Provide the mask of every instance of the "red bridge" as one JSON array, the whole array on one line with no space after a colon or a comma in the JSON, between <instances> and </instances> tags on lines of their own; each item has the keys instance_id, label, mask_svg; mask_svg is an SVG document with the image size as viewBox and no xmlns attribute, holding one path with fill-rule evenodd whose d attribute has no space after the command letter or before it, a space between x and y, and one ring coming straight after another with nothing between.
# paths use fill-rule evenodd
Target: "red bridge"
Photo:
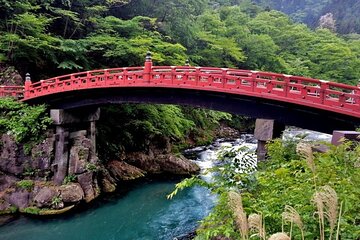
<instances>
[{"instance_id":1,"label":"red bridge","mask_svg":"<svg viewBox=\"0 0 360 240\"><path fill-rule=\"evenodd\" d=\"M338 128L351 127L360 124L360 87L315 79L274 73L224 68L182 66L153 66L151 59L148 55L144 67L128 67L90 71L71 74L31 83L28 75L24 86L1 86L0 91L0 97L13 96L30 103L48 103L51 107L64 108L72 108L109 103L130 102L150 102L187 104L249 115L255 117L268 117L275 118L287 124L293 124L309 128L328 132Z\"/></svg>"}]
</instances>

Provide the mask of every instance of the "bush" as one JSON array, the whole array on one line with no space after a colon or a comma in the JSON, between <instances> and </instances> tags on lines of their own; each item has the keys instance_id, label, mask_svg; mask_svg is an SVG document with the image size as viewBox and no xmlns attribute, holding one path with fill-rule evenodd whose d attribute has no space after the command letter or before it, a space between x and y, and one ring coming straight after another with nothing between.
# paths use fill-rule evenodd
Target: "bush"
<instances>
[{"instance_id":1,"label":"bush","mask_svg":"<svg viewBox=\"0 0 360 240\"><path fill-rule=\"evenodd\" d=\"M34 106L30 106L24 103L15 100L11 98L0 98L0 132L5 133L10 133L15 139L18 143L37 142L42 137L42 133L48 128L52 121L46 114L46 109L45 105Z\"/></svg>"},{"instance_id":2,"label":"bush","mask_svg":"<svg viewBox=\"0 0 360 240\"><path fill-rule=\"evenodd\" d=\"M325 153L313 153L310 146L298 148L294 141L286 142L275 140L268 145L269 161L258 163L258 170L254 173L240 173L226 174L235 165L230 162L221 167L220 171L214 182L206 185L200 182L201 186L208 186L214 193L220 193L220 198L218 204L209 216L203 220L198 231L198 239L208 239L212 236L229 236L235 239L240 239L236 222L236 213L231 220L224 217L224 212L231 210L230 206L225 204L227 192L232 190L241 194L243 207L247 215L259 213L265 223L267 234L281 232L283 228L284 209L296 209L304 224L304 233L305 239L318 239L320 231L317 217L313 217L319 211L314 203L315 195L332 188L338 199L333 206L336 212L342 211L339 230L341 239L360 239L360 215L359 217L360 207L358 203L360 196L360 146L349 142L337 147L331 145L329 151ZM183 188L200 183L198 178L187 179L177 185L174 193ZM325 216L324 236L329 239L331 231L334 238L336 230L330 231L330 225ZM292 231L292 239L301 239L302 234L299 228L294 227ZM284 230L290 230L290 226L286 226ZM337 221L336 217L332 221Z\"/></svg>"},{"instance_id":3,"label":"bush","mask_svg":"<svg viewBox=\"0 0 360 240\"><path fill-rule=\"evenodd\" d=\"M68 175L64 178L63 183L64 185L68 184L72 182L76 182L77 180L77 176L73 175Z\"/></svg>"}]
</instances>

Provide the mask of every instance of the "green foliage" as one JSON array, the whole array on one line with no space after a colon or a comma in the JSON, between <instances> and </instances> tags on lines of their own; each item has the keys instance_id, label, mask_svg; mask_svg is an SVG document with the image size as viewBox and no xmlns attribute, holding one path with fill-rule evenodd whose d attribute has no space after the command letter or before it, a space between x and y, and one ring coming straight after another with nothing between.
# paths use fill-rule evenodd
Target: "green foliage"
<instances>
[{"instance_id":1,"label":"green foliage","mask_svg":"<svg viewBox=\"0 0 360 240\"><path fill-rule=\"evenodd\" d=\"M268 144L269 161L259 163L258 170L254 173L241 173L232 169L233 163L229 162L225 166L215 167L212 171L218 172L213 182L209 184L201 182L196 178L188 179L176 185L176 189L170 196L174 196L178 190L198 184L209 187L213 192L221 194L219 202L210 215L204 219L199 229L199 239L210 239L214 236L223 235L232 236L233 239L240 239L233 219L229 218L231 211L226 204L226 193L231 190L241 192L244 208L248 215L252 213L260 213L264 216L267 233L281 232L282 226L282 214L286 205L293 206L299 213L305 225L305 239L315 239L319 236L318 221L314 216L315 207L311 202L311 196L323 186L327 185L336 190L340 202L343 202L343 207L340 226L340 237L346 239L356 239L360 237L359 219L358 212L360 211L358 201L360 194L358 187L360 179L360 165L359 161L360 151L360 145L347 142L340 146L329 146L330 150L325 153L314 153L315 175L305 157L296 152L297 142L293 140L286 142L275 140ZM299 229L293 228L293 239L301 239L301 233ZM229 159L237 153L231 152L225 152ZM328 236L330 232L326 231L324 235ZM235 185L233 179L237 180ZM327 230L329 225L325 224Z\"/></svg>"},{"instance_id":2,"label":"green foliage","mask_svg":"<svg viewBox=\"0 0 360 240\"><path fill-rule=\"evenodd\" d=\"M34 186L34 182L31 180L22 180L16 183L17 187L28 190L29 191L31 191L32 190Z\"/></svg>"},{"instance_id":3,"label":"green foliage","mask_svg":"<svg viewBox=\"0 0 360 240\"><path fill-rule=\"evenodd\" d=\"M316 237L318 232L317 227L317 221L313 216L314 208L310 203L311 197L315 191L312 179L312 173L305 160L300 160L299 156L295 154L294 145L292 145L291 153L284 155L278 154L281 152L289 152L288 145L281 145L278 140L269 145L269 149L270 161L262 163L261 170L256 173L256 187L244 194L243 200L248 212L262 212L265 216L267 228L272 232L281 230L281 213L286 205L295 206L297 210L303 218L306 226L306 236L310 238ZM329 152L315 155L316 175L316 185L321 186L328 185L334 188L338 194L340 200L345 202L346 209L342 217L341 226L341 237L347 239L355 239L360 236L359 227L355 223L358 218L356 213L360 210L355 199L359 199L360 195L359 189L356 187L360 178L360 170L357 166L358 158L360 151L359 145L352 150L349 150L350 145L347 143L338 147L332 146Z\"/></svg>"},{"instance_id":4,"label":"green foliage","mask_svg":"<svg viewBox=\"0 0 360 240\"><path fill-rule=\"evenodd\" d=\"M28 207L21 210L21 212L22 212L34 215L39 215L39 214L41 210L42 209L40 209L36 207Z\"/></svg>"},{"instance_id":5,"label":"green foliage","mask_svg":"<svg viewBox=\"0 0 360 240\"><path fill-rule=\"evenodd\" d=\"M231 239L240 239L240 234L235 230L234 226L235 222L232 216L233 214L231 210L228 205L228 193L223 193L219 195L217 205L213 209L211 213L204 219L200 222L200 226L197 230L197 235L194 240L212 239L216 237L221 236L227 237Z\"/></svg>"},{"instance_id":6,"label":"green foliage","mask_svg":"<svg viewBox=\"0 0 360 240\"><path fill-rule=\"evenodd\" d=\"M33 169L29 167L30 168L25 168L22 174L24 176L34 176L37 171L35 170L37 169Z\"/></svg>"},{"instance_id":7,"label":"green foliage","mask_svg":"<svg viewBox=\"0 0 360 240\"><path fill-rule=\"evenodd\" d=\"M77 176L73 175L68 175L64 178L63 183L64 185L74 182L78 181L77 180Z\"/></svg>"},{"instance_id":8,"label":"green foliage","mask_svg":"<svg viewBox=\"0 0 360 240\"><path fill-rule=\"evenodd\" d=\"M54 196L51 201L51 205L55 207L56 207L63 202L62 201L62 200L61 196Z\"/></svg>"},{"instance_id":9,"label":"green foliage","mask_svg":"<svg viewBox=\"0 0 360 240\"><path fill-rule=\"evenodd\" d=\"M197 143L204 141L211 141L213 136L211 135L214 129L218 126L220 121L231 121L232 117L230 114L209 110L180 107L172 105L155 105L143 104L139 105L129 104L125 104L120 106L110 106L102 109L102 116L98 125L98 138L100 159L105 160L119 158L123 151L147 151L150 143L157 139L167 138L174 144L178 146L186 146L188 139ZM167 147L164 144L159 147Z\"/></svg>"},{"instance_id":10,"label":"green foliage","mask_svg":"<svg viewBox=\"0 0 360 240\"><path fill-rule=\"evenodd\" d=\"M92 163L86 163L86 170L92 172L97 172L99 170L98 166Z\"/></svg>"},{"instance_id":11,"label":"green foliage","mask_svg":"<svg viewBox=\"0 0 360 240\"><path fill-rule=\"evenodd\" d=\"M14 206L11 206L9 209L11 213L16 213L18 210L18 208Z\"/></svg>"},{"instance_id":12,"label":"green foliage","mask_svg":"<svg viewBox=\"0 0 360 240\"><path fill-rule=\"evenodd\" d=\"M46 109L44 105L34 106L29 106L23 103L10 98L0 98L0 132L5 133L9 133L14 137L17 142L37 142L41 137L43 133L48 127L52 121L50 118L46 116Z\"/></svg>"},{"instance_id":13,"label":"green foliage","mask_svg":"<svg viewBox=\"0 0 360 240\"><path fill-rule=\"evenodd\" d=\"M154 53L153 60L160 65L182 65L188 57L194 65L232 67L279 72L350 83L355 83L360 78L358 38L354 34L343 39L335 34L323 29L314 31L301 24L294 23L288 16L279 12L261 8L250 1L210 0L193 1L187 0L169 0L151 1L143 0L121 1L86 1L82 0L70 1L35 1L21 0L16 2L3 0L0 9L0 59L15 66L22 74L31 69L32 75L37 79L74 71L124 66L142 65L145 53L150 50ZM258 0L262 5L284 10L289 13L293 13L296 20L304 19L310 13L312 22L316 22L326 5L338 5L335 1L326 0L318 1L295 1ZM352 19L347 26L351 28L359 22ZM344 5L348 7L351 1L347 0ZM336 18L341 19L336 10ZM342 19L338 25L344 25ZM351 8L358 9L357 5Z\"/></svg>"}]
</instances>

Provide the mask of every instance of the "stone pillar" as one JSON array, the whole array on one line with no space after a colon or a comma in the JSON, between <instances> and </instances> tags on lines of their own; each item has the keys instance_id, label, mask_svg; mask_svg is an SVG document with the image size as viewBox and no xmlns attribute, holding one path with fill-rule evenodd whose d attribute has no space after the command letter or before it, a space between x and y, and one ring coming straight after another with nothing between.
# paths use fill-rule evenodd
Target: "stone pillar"
<instances>
[{"instance_id":1,"label":"stone pillar","mask_svg":"<svg viewBox=\"0 0 360 240\"><path fill-rule=\"evenodd\" d=\"M96 121L91 121L90 124L89 139L90 139L92 144L91 149L92 154L95 155L96 153Z\"/></svg>"},{"instance_id":2,"label":"stone pillar","mask_svg":"<svg viewBox=\"0 0 360 240\"><path fill-rule=\"evenodd\" d=\"M336 146L337 146L343 143L344 140L349 140L355 142L360 142L360 132L354 131L340 131L335 130L333 133L331 143Z\"/></svg>"},{"instance_id":3,"label":"stone pillar","mask_svg":"<svg viewBox=\"0 0 360 240\"><path fill-rule=\"evenodd\" d=\"M78 127L79 124L86 123L88 124L90 121L90 130L89 137L91 140L91 148L92 158L96 159L96 127L95 122L99 119L100 115L100 111L99 107L94 109L79 109L71 111L66 110L62 109L53 109L50 111L50 115L56 128L55 158L53 165L54 176L54 180L56 184L62 184L63 180L67 176L69 167L69 148L68 143L69 133L64 129ZM86 131L79 131L78 134L86 136ZM72 138L76 138L76 136L72 136Z\"/></svg>"},{"instance_id":4,"label":"stone pillar","mask_svg":"<svg viewBox=\"0 0 360 240\"><path fill-rule=\"evenodd\" d=\"M257 155L258 161L265 161L267 152L266 147L266 142L275 138L276 138L280 137L285 128L285 125L277 122L275 120L267 119L258 119L256 120L254 137L258 140Z\"/></svg>"},{"instance_id":5,"label":"stone pillar","mask_svg":"<svg viewBox=\"0 0 360 240\"><path fill-rule=\"evenodd\" d=\"M55 183L59 185L61 185L62 184L64 179L67 174L68 164L68 142L67 140L68 134L63 126L56 126L55 145L55 158L53 166L54 174L55 172L54 179Z\"/></svg>"}]
</instances>

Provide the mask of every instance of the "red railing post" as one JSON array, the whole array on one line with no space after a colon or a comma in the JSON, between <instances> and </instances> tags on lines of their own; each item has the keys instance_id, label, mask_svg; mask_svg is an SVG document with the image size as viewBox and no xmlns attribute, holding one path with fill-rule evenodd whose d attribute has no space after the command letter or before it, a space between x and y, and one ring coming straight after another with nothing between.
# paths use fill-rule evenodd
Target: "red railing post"
<instances>
[{"instance_id":1,"label":"red railing post","mask_svg":"<svg viewBox=\"0 0 360 240\"><path fill-rule=\"evenodd\" d=\"M284 87L285 97L287 97L289 92L290 92L291 88L290 90L290 77L292 77L292 75L288 75L284 74L284 84L285 82Z\"/></svg>"},{"instance_id":2,"label":"red railing post","mask_svg":"<svg viewBox=\"0 0 360 240\"><path fill-rule=\"evenodd\" d=\"M357 86L357 88L358 89L354 90L353 94L355 95L355 104L356 104L360 105L360 81ZM360 107L359 108L360 110Z\"/></svg>"},{"instance_id":3,"label":"red railing post","mask_svg":"<svg viewBox=\"0 0 360 240\"><path fill-rule=\"evenodd\" d=\"M151 52L149 52L151 51L147 52L146 56L146 60L145 60L143 76L144 82L150 83L152 79L151 78L152 65L152 61Z\"/></svg>"},{"instance_id":4,"label":"red railing post","mask_svg":"<svg viewBox=\"0 0 360 240\"><path fill-rule=\"evenodd\" d=\"M24 99L26 99L30 97L30 89L32 82L31 83L31 78L29 73L26 73L25 84L24 95Z\"/></svg>"},{"instance_id":5,"label":"red railing post","mask_svg":"<svg viewBox=\"0 0 360 240\"><path fill-rule=\"evenodd\" d=\"M222 84L222 88L226 88L225 87L227 80L227 73L228 69L224 68L222 70L221 78ZM235 85L237 85L236 83L235 81Z\"/></svg>"},{"instance_id":6,"label":"red railing post","mask_svg":"<svg viewBox=\"0 0 360 240\"><path fill-rule=\"evenodd\" d=\"M256 91L257 85L257 75L258 71L251 71L251 91L254 92Z\"/></svg>"},{"instance_id":7,"label":"red railing post","mask_svg":"<svg viewBox=\"0 0 360 240\"><path fill-rule=\"evenodd\" d=\"M4 97L5 95L5 93L4 86L0 86L0 97Z\"/></svg>"},{"instance_id":8,"label":"red railing post","mask_svg":"<svg viewBox=\"0 0 360 240\"><path fill-rule=\"evenodd\" d=\"M325 103L327 90L329 89L329 82L324 80L320 80L320 89L321 87L320 93L321 103L323 104Z\"/></svg>"}]
</instances>

